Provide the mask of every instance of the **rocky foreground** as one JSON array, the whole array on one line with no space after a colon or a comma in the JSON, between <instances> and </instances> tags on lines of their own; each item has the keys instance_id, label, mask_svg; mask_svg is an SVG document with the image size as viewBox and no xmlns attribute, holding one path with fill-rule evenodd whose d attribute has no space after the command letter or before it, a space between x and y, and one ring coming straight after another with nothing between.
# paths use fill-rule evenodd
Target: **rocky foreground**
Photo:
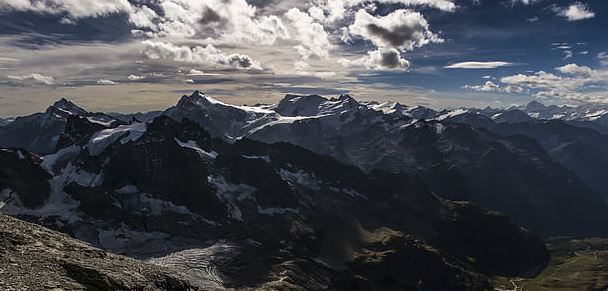
<instances>
[{"instance_id":1,"label":"rocky foreground","mask_svg":"<svg viewBox=\"0 0 608 291\"><path fill-rule=\"evenodd\" d=\"M0 290L49 290L53 289L74 290L209 290L205 287L194 285L184 279L177 273L165 268L118 255L108 253L63 234L55 232L40 226L12 218L0 214Z\"/></svg>"}]
</instances>

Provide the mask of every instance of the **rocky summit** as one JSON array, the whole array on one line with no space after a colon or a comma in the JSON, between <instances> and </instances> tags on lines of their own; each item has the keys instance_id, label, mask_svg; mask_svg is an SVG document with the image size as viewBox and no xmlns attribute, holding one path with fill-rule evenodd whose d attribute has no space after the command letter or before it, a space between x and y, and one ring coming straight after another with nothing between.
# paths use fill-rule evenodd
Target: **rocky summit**
<instances>
[{"instance_id":1,"label":"rocky summit","mask_svg":"<svg viewBox=\"0 0 608 291\"><path fill-rule=\"evenodd\" d=\"M0 214L0 289L5 290L210 290L204 286L194 284L188 281L177 271L126 257L109 253L60 233L55 232L40 226L22 221Z\"/></svg>"}]
</instances>

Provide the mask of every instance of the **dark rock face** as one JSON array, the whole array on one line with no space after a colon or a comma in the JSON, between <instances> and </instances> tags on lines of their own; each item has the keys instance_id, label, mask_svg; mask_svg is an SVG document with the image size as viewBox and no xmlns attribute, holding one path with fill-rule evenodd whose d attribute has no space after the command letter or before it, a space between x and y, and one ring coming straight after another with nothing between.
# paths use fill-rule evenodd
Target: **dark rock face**
<instances>
[{"instance_id":1,"label":"dark rock face","mask_svg":"<svg viewBox=\"0 0 608 291\"><path fill-rule=\"evenodd\" d=\"M448 118L441 122L431 121L418 121L409 126L386 130L392 124L408 124L407 119L370 115L365 111L356 111L350 119L336 128L324 123L319 119L306 119L281 127L269 126L252 134L250 138L268 142L284 141L299 145L321 154L326 154L366 170L381 169L393 172L405 172L420 175L431 191L449 199L471 201L485 208L502 212L528 228L546 235L560 234L565 235L606 233L608 223L608 205L594 192L604 185L588 187L607 180L597 178L604 171L593 171L602 165L601 159L585 166L582 160L576 164L581 171L588 170L584 180L557 161L585 155L571 153L559 156L550 155L535 140L518 137L510 137L493 134L483 129L495 125L493 120L478 114L463 114ZM501 127L516 126L505 122ZM588 184L592 179L595 184ZM546 143L548 139L539 143Z\"/></svg>"},{"instance_id":2,"label":"dark rock face","mask_svg":"<svg viewBox=\"0 0 608 291\"><path fill-rule=\"evenodd\" d=\"M500 211L529 228L547 235L556 234L599 234L605 231L608 220L606 203L576 175L552 160L540 146L532 140L524 137L498 137L483 131L477 131L461 126L450 126L435 143L430 143L436 151L434 155L437 159L418 160L418 172L433 191L451 199L472 201L486 208ZM409 151L416 150L414 156L420 157L419 151L428 151L427 147L419 149L420 144L414 139L404 139L404 145Z\"/></svg>"},{"instance_id":3,"label":"dark rock face","mask_svg":"<svg viewBox=\"0 0 608 291\"><path fill-rule=\"evenodd\" d=\"M0 281L0 288L8 290L26 289L39 290L58 288L76 290L210 290L201 286L193 284L185 279L175 271L146 263L129 258L108 253L99 249L94 248L89 245L37 225L0 215L0 267L2 274Z\"/></svg>"},{"instance_id":4,"label":"dark rock face","mask_svg":"<svg viewBox=\"0 0 608 291\"><path fill-rule=\"evenodd\" d=\"M0 147L6 147L23 148L38 153L52 153L56 146L58 137L64 130L64 121L57 118L49 112L45 113L37 113L30 116L17 118L15 121L1 128L0 129Z\"/></svg>"},{"instance_id":5,"label":"dark rock face","mask_svg":"<svg viewBox=\"0 0 608 291\"><path fill-rule=\"evenodd\" d=\"M81 151L64 167L62 176L71 177L60 184L67 195L78 202L75 222L63 221L75 235L100 246L140 257L163 256L176 250L146 255L141 254L156 248L155 241L182 242L176 260L197 261L217 257L212 263L191 267L202 275L209 271L222 287L299 288L314 290L384 290L388 289L457 290L484 290L490 288L485 276L496 275L530 276L544 268L549 256L541 240L499 215L486 212L469 204L446 201L435 196L414 176L377 170L366 173L355 167L342 164L331 158L285 143L269 144L243 139L231 144L212 136L187 118L179 122L160 116L149 124L145 133L135 140L118 139L97 155L91 155L87 149L91 144L80 144ZM229 243L230 255L220 255L207 241ZM78 126L85 131L81 135L73 132L69 136L87 136L88 126ZM79 274L81 268L71 268ZM146 241L147 233L154 234Z\"/></svg>"},{"instance_id":6,"label":"dark rock face","mask_svg":"<svg viewBox=\"0 0 608 291\"><path fill-rule=\"evenodd\" d=\"M23 206L30 208L35 208L43 205L49 195L50 189L50 185L48 181L52 176L39 166L40 158L23 150L14 150L0 149L0 190L9 189L19 194L19 199ZM2 197L3 200L8 197Z\"/></svg>"},{"instance_id":7,"label":"dark rock face","mask_svg":"<svg viewBox=\"0 0 608 291\"><path fill-rule=\"evenodd\" d=\"M599 133L595 130L573 126L561 121L543 121L541 122L535 122L508 124L498 124L487 128L491 131L504 136L522 135L533 139L545 149L553 159L565 167L574 172L588 185L597 193L604 197L608 197L608 175L604 170L608 165L608 137Z\"/></svg>"},{"instance_id":8,"label":"dark rock face","mask_svg":"<svg viewBox=\"0 0 608 291\"><path fill-rule=\"evenodd\" d=\"M176 143L175 139L187 139L202 144L209 139L209 135L201 130L190 121L185 121L180 125L166 117L161 117L156 119L149 125L146 134L136 141L119 148L113 153L109 162L104 168L106 174L103 187L110 189L117 189L130 183L143 192L152 194L156 198L171 201L178 205L187 206L191 211L213 210L222 208L217 198L212 192L207 183L209 170L206 164L194 162L201 159L194 150L184 150Z\"/></svg>"},{"instance_id":9,"label":"dark rock face","mask_svg":"<svg viewBox=\"0 0 608 291\"><path fill-rule=\"evenodd\" d=\"M64 131L59 137L57 145L57 150L64 148L71 145L76 145L81 146L87 143L94 133L107 128L107 127L100 124L90 122L84 117L77 115L72 115L67 117Z\"/></svg>"},{"instance_id":10,"label":"dark rock face","mask_svg":"<svg viewBox=\"0 0 608 291\"><path fill-rule=\"evenodd\" d=\"M532 103L528 108L503 110L485 109L465 109L437 112L424 107L406 108L397 105L361 104L348 95L331 100L318 96L288 95L276 105L273 111L258 115L254 109L220 104L199 93L183 97L178 106L167 111L167 115L178 120L191 116L200 125L211 129L214 136L246 137L268 143L288 142L356 166L367 172L377 169L393 172L404 172L421 176L432 192L449 199L471 201L483 207L504 213L531 230L547 235L590 235L605 234L608 228L608 205L602 196L608 187L602 168L608 166L604 161L606 144L600 137L588 134L586 129L572 127L574 134L549 128L541 133L535 133L534 126L529 129L524 125L533 120L528 114L533 110L556 112L565 108ZM523 134L530 138L511 136L515 134Z\"/></svg>"}]
</instances>

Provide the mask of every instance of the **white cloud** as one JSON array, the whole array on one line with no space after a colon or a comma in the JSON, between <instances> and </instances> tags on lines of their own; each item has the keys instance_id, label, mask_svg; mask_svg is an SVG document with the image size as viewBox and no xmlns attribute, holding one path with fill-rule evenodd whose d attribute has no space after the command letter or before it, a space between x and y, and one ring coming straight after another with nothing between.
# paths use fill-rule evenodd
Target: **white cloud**
<instances>
[{"instance_id":1,"label":"white cloud","mask_svg":"<svg viewBox=\"0 0 608 291\"><path fill-rule=\"evenodd\" d=\"M481 85L465 85L463 88L469 89L480 92L485 92L496 91L501 87L491 81L487 81L485 84Z\"/></svg>"},{"instance_id":2,"label":"white cloud","mask_svg":"<svg viewBox=\"0 0 608 291\"><path fill-rule=\"evenodd\" d=\"M144 46L143 54L148 58L154 60L170 60L175 62L201 65L205 65L212 68L229 68L245 70L263 70L261 64L255 61L246 55L236 54L227 54L210 44L205 46L177 46L171 43L160 42L147 40L143 42Z\"/></svg>"},{"instance_id":3,"label":"white cloud","mask_svg":"<svg viewBox=\"0 0 608 291\"><path fill-rule=\"evenodd\" d=\"M163 11L163 16L153 17L154 21L147 27L160 36L178 36L190 38L200 35L214 35L214 39L234 43L244 42L252 44L272 45L279 39L289 39L289 34L281 19L274 15L266 15L258 16L256 8L243 0L195 0L191 1L177 0L159 0L158 5Z\"/></svg>"},{"instance_id":4,"label":"white cloud","mask_svg":"<svg viewBox=\"0 0 608 291\"><path fill-rule=\"evenodd\" d=\"M544 71L540 71L530 75L519 74L501 78L501 83L527 88L535 92L534 96L545 98L553 98L571 100L582 102L603 103L608 103L608 70L602 69L601 70L575 64L570 64L556 68L556 71L564 75L558 75Z\"/></svg>"},{"instance_id":5,"label":"white cloud","mask_svg":"<svg viewBox=\"0 0 608 291\"><path fill-rule=\"evenodd\" d=\"M128 80L132 81L136 81L145 79L146 78L145 76L133 75L129 75L128 78Z\"/></svg>"},{"instance_id":6,"label":"white cloud","mask_svg":"<svg viewBox=\"0 0 608 291\"><path fill-rule=\"evenodd\" d=\"M444 68L449 69L493 69L502 67L511 66L513 65L513 63L502 61L491 61L487 62L477 61L469 61L467 62L461 62L452 64L444 67Z\"/></svg>"},{"instance_id":7,"label":"white cloud","mask_svg":"<svg viewBox=\"0 0 608 291\"><path fill-rule=\"evenodd\" d=\"M367 5L366 7L373 10L375 3L384 4L399 4L407 7L422 6L431 7L442 11L451 12L456 9L455 3L451 0L378 0L374 1L366 0L319 0L314 2L317 4L310 9L311 15L314 14L316 19L331 23L342 20L349 14L351 9Z\"/></svg>"},{"instance_id":8,"label":"white cloud","mask_svg":"<svg viewBox=\"0 0 608 291\"><path fill-rule=\"evenodd\" d=\"M529 5L537 3L543 0L511 0L511 4L514 5L518 4Z\"/></svg>"},{"instance_id":9,"label":"white cloud","mask_svg":"<svg viewBox=\"0 0 608 291\"><path fill-rule=\"evenodd\" d=\"M55 78L52 76L39 74L37 73L31 73L33 74L23 75L12 75L6 76L11 80L21 83L40 84L47 85L51 86L55 84Z\"/></svg>"},{"instance_id":10,"label":"white cloud","mask_svg":"<svg viewBox=\"0 0 608 291\"><path fill-rule=\"evenodd\" d=\"M598 54L597 57L600 62L600 64L605 65L603 66L608 66L608 52L602 52Z\"/></svg>"},{"instance_id":11,"label":"white cloud","mask_svg":"<svg viewBox=\"0 0 608 291\"><path fill-rule=\"evenodd\" d=\"M577 21L581 20L588 19L595 17L595 13L591 11L587 5L580 2L577 2L565 8L561 8L557 7L553 9L558 15L566 18L570 21Z\"/></svg>"},{"instance_id":12,"label":"white cloud","mask_svg":"<svg viewBox=\"0 0 608 291\"><path fill-rule=\"evenodd\" d=\"M373 51L368 52L368 55L359 58L354 60L342 59L339 60L339 63L346 67L356 67L374 70L387 70L404 69L408 69L410 64L407 60L401 57L401 53L397 49L391 48L389 49L380 49Z\"/></svg>"},{"instance_id":13,"label":"white cloud","mask_svg":"<svg viewBox=\"0 0 608 291\"><path fill-rule=\"evenodd\" d=\"M117 85L120 83L111 80L105 79L100 79L95 82L99 85Z\"/></svg>"},{"instance_id":14,"label":"white cloud","mask_svg":"<svg viewBox=\"0 0 608 291\"><path fill-rule=\"evenodd\" d=\"M106 0L102 1L96 0L64 0L42 1L18 0L2 0L0 3L0 10L25 11L30 11L39 13L56 14L66 13L72 18L97 17L122 12L126 12L128 13L132 11L132 5L126 0Z\"/></svg>"},{"instance_id":15,"label":"white cloud","mask_svg":"<svg viewBox=\"0 0 608 291\"><path fill-rule=\"evenodd\" d=\"M327 59L329 56L329 51L332 46L329 40L329 36L322 25L318 23L307 13L295 8L293 8L285 13L285 16L290 22L295 31L294 36L301 43L295 47L300 54L305 60L311 57L316 57L322 59Z\"/></svg>"},{"instance_id":16,"label":"white cloud","mask_svg":"<svg viewBox=\"0 0 608 291\"><path fill-rule=\"evenodd\" d=\"M191 69L188 73L187 76L217 76L221 74L213 73L207 73L203 71L195 69Z\"/></svg>"},{"instance_id":17,"label":"white cloud","mask_svg":"<svg viewBox=\"0 0 608 291\"><path fill-rule=\"evenodd\" d=\"M535 17L529 18L528 17L527 21L532 23L537 22L541 19L540 18L536 16Z\"/></svg>"},{"instance_id":18,"label":"white cloud","mask_svg":"<svg viewBox=\"0 0 608 291\"><path fill-rule=\"evenodd\" d=\"M481 85L467 85L463 86L464 89L468 89L479 92L498 92L505 93L520 94L525 92L525 89L519 86L515 85L508 85L503 87L491 81L487 81Z\"/></svg>"}]
</instances>

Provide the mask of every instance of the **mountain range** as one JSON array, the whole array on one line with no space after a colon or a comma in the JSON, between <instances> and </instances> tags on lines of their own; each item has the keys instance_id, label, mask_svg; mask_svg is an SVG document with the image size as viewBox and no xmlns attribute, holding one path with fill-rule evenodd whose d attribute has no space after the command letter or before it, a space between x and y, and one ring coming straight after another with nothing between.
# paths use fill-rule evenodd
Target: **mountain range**
<instances>
[{"instance_id":1,"label":"mountain range","mask_svg":"<svg viewBox=\"0 0 608 291\"><path fill-rule=\"evenodd\" d=\"M550 257L539 236L568 235L606 235L608 228L607 179L601 170L608 159L603 119L598 107L558 107L532 103L518 108L436 110L393 103L360 102L347 95L329 99L319 96L289 95L274 105L238 106L220 102L198 91L182 97L176 105L164 111L137 114L91 113L63 98L43 112L19 118L0 127L0 195L7 200L1 212L52 228L111 252L144 260L188 274L190 281L215 288L300 288L310 290L411 290L490 290L489 276L532 276L543 270Z\"/></svg>"}]
</instances>

